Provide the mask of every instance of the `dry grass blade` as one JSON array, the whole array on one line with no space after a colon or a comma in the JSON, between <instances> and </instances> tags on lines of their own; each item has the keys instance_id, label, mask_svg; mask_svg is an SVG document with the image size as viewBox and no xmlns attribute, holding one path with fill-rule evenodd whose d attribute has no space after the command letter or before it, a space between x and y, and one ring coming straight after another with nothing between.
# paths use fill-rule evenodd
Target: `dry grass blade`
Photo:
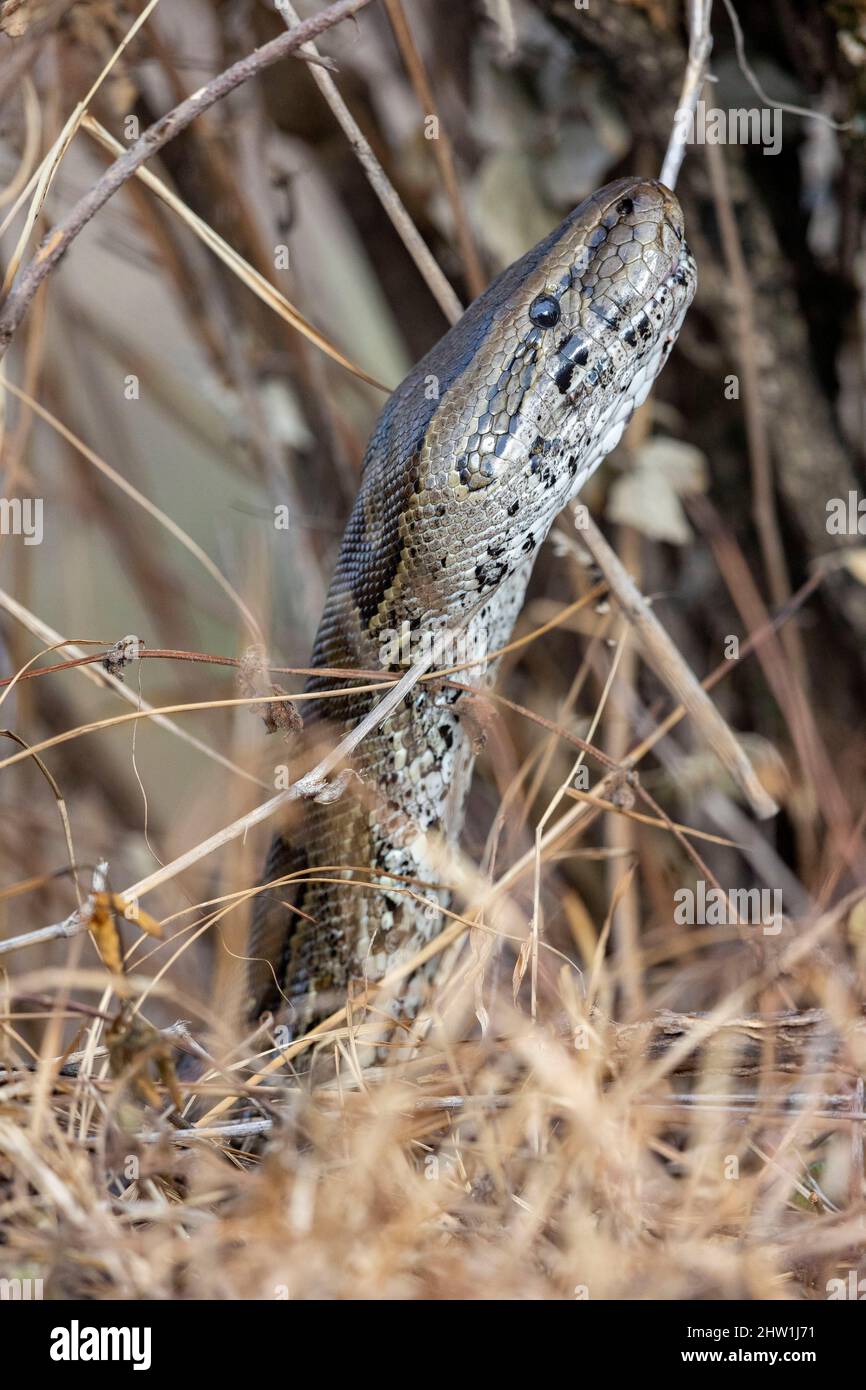
<instances>
[{"instance_id":1,"label":"dry grass blade","mask_svg":"<svg viewBox=\"0 0 866 1390\"><path fill-rule=\"evenodd\" d=\"M72 241L116 191L133 175L138 167L190 124L196 117L251 77L299 48L313 36L363 8L371 0L337 0L330 7L302 24L293 32L273 41L235 64L164 117L112 166L89 192L61 221L21 273L18 282L9 293L0 313L0 357L4 353L42 282L58 262Z\"/></svg>"},{"instance_id":2,"label":"dry grass blade","mask_svg":"<svg viewBox=\"0 0 866 1390\"><path fill-rule=\"evenodd\" d=\"M22 401L81 454L91 464L140 507L151 516L193 556L230 599L245 623L254 642L262 642L262 631L258 621L246 603L203 549L174 520L130 483L110 465L102 459L46 408L0 374L0 386Z\"/></svg>"},{"instance_id":3,"label":"dry grass blade","mask_svg":"<svg viewBox=\"0 0 866 1390\"><path fill-rule=\"evenodd\" d=\"M777 814L779 808L763 787L741 746L704 691L671 641L593 521L589 518L584 531L584 539L630 623L635 627L649 661L698 725L709 744L743 789L755 813L763 819Z\"/></svg>"},{"instance_id":4,"label":"dry grass blade","mask_svg":"<svg viewBox=\"0 0 866 1390\"><path fill-rule=\"evenodd\" d=\"M331 75L316 64L311 67L313 77L349 141L384 208L446 318L453 324L463 313L462 305L417 230L407 210L339 92ZM288 25L300 25L300 18L290 0L276 0L276 6ZM305 46L313 58L319 58L315 45L310 44Z\"/></svg>"},{"instance_id":5,"label":"dry grass blade","mask_svg":"<svg viewBox=\"0 0 866 1390\"><path fill-rule=\"evenodd\" d=\"M135 175L176 213L204 244L260 299L327 356L364 382L388 394L391 390L351 361L312 325L299 312L270 282L253 267L201 218L197 215L150 170L139 167ZM117 155L123 154L123 147L93 118L88 116L83 119L84 128L106 149Z\"/></svg>"},{"instance_id":6,"label":"dry grass blade","mask_svg":"<svg viewBox=\"0 0 866 1390\"><path fill-rule=\"evenodd\" d=\"M121 679L107 671L94 669L89 665L81 665L78 669L91 682L103 688L110 688L124 700L136 706L136 710L150 715L156 725L168 731L208 758L215 761L233 775L259 786L266 785L256 777L155 710L153 706L130 689ZM34 657L32 662L51 650L68 650L76 660L85 660L85 654L76 642L63 637L4 591L0 589L0 607L30 632L41 640L50 644ZM9 690L14 687L10 684L3 692L0 702L5 699Z\"/></svg>"},{"instance_id":7,"label":"dry grass blade","mask_svg":"<svg viewBox=\"0 0 866 1390\"><path fill-rule=\"evenodd\" d=\"M36 173L34 194L18 242L9 260L2 286L2 295L7 294L18 270L34 227L43 207L46 196L62 160L82 121L89 105L127 47L154 10L160 0L147 0L146 4L112 54L83 100L77 104ZM30 186L29 182L20 197L25 197ZM11 211L13 216L19 205L17 200Z\"/></svg>"}]
</instances>

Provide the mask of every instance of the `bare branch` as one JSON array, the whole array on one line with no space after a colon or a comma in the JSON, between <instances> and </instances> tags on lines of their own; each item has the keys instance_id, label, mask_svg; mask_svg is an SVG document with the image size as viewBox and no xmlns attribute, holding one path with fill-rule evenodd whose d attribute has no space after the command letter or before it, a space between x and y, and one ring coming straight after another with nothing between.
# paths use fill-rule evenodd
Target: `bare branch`
<instances>
[{"instance_id":1,"label":"bare branch","mask_svg":"<svg viewBox=\"0 0 866 1390\"><path fill-rule=\"evenodd\" d=\"M241 59L175 107L148 129L124 155L117 159L46 237L35 255L24 269L0 312L0 359L4 355L40 286L64 255L75 238L94 216L143 163L190 125L194 119L251 78L297 50L315 37L369 4L371 0L338 0L333 5Z\"/></svg>"},{"instance_id":2,"label":"bare branch","mask_svg":"<svg viewBox=\"0 0 866 1390\"><path fill-rule=\"evenodd\" d=\"M381 164L343 99L332 77L317 64L311 68L311 74L357 156L367 178L406 248L447 320L453 325L461 316L464 308L435 260ZM290 0L278 0L277 9L293 34L300 18ZM312 45L303 55L315 62L320 56Z\"/></svg>"},{"instance_id":3,"label":"bare branch","mask_svg":"<svg viewBox=\"0 0 866 1390\"><path fill-rule=\"evenodd\" d=\"M689 0L689 22L690 32L689 55L676 113L660 175L661 182L674 189L685 153L686 135L689 123L684 116L693 116L705 81L707 66L713 42L710 25L712 0Z\"/></svg>"}]
</instances>

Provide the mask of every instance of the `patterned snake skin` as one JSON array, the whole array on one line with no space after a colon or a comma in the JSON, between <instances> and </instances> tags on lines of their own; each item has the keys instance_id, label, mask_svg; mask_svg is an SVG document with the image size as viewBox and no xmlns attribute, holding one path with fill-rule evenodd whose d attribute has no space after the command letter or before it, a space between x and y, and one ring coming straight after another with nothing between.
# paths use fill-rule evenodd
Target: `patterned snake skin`
<instances>
[{"instance_id":1,"label":"patterned snake skin","mask_svg":"<svg viewBox=\"0 0 866 1390\"><path fill-rule=\"evenodd\" d=\"M456 661L506 645L521 607L534 559L554 519L615 445L667 359L695 290L696 274L676 196L658 182L627 178L610 184L583 202L555 231L499 276L397 388L382 411L366 452L359 494L349 520L316 640L312 666L399 670L414 661L431 634L459 633ZM436 683L418 684L383 724L359 745L351 763L358 775L332 804L305 803L302 820L273 841L262 882L294 874L293 880L258 895L248 949L251 1014L276 1008L295 1033L343 1005L350 980L377 980L441 931L447 898L430 844L453 845L460 833L474 759L472 729L460 691ZM311 702L305 709L306 738L329 747L367 713L382 691ZM398 1007L411 1018L424 994L423 970L405 983ZM496 668L480 662L460 678L476 684ZM315 692L346 683L315 677L308 687Z\"/></svg>"}]
</instances>

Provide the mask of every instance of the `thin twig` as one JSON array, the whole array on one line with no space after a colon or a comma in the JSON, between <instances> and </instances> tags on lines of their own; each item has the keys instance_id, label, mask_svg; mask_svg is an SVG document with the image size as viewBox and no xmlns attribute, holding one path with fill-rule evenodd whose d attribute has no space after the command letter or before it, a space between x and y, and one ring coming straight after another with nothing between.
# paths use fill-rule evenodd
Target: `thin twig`
<instances>
[{"instance_id":1,"label":"thin twig","mask_svg":"<svg viewBox=\"0 0 866 1390\"><path fill-rule=\"evenodd\" d=\"M0 358L4 355L13 336L23 320L39 287L59 262L83 228L141 165L184 130L199 116L248 80L300 48L316 36L365 7L371 0L337 0L334 4L235 63L171 110L146 131L125 154L116 160L45 238L34 256L23 270L0 312Z\"/></svg>"},{"instance_id":2,"label":"thin twig","mask_svg":"<svg viewBox=\"0 0 866 1390\"><path fill-rule=\"evenodd\" d=\"M438 110L428 74L406 16L402 0L383 0L396 40L425 117L436 119L437 127L431 138L433 152L451 208L458 245L470 294L473 299L480 295L486 286L487 280L480 261L455 167L452 144Z\"/></svg>"},{"instance_id":3,"label":"thin twig","mask_svg":"<svg viewBox=\"0 0 866 1390\"><path fill-rule=\"evenodd\" d=\"M155 713L153 706L134 692L121 680L104 669L94 670L80 646L65 638L6 592L0 588L0 606L30 632L48 645L48 649L63 649L71 652L76 660L81 661L80 670L87 679L101 688L109 688L138 710L150 713L154 724L168 731L236 775L259 786L266 786L261 780L182 728L164 715Z\"/></svg>"},{"instance_id":4,"label":"thin twig","mask_svg":"<svg viewBox=\"0 0 866 1390\"><path fill-rule=\"evenodd\" d=\"M447 320L453 325L464 311L460 302L416 228L407 210L339 92L333 79L319 64L310 68L312 76L349 141L373 189ZM276 7L287 25L298 25L300 19L290 0L275 0ZM319 57L314 45L308 44L307 49L312 57ZM298 29L291 27L289 33L297 33Z\"/></svg>"},{"instance_id":5,"label":"thin twig","mask_svg":"<svg viewBox=\"0 0 866 1390\"><path fill-rule=\"evenodd\" d=\"M160 179L146 168L139 168L135 174L160 200L180 217L202 241L257 297L321 351L360 379L388 395L391 389L369 374L348 358L302 315L290 301L204 220L200 217ZM124 148L94 117L86 116L82 123L87 132L105 148L117 156Z\"/></svg>"},{"instance_id":6,"label":"thin twig","mask_svg":"<svg viewBox=\"0 0 866 1390\"><path fill-rule=\"evenodd\" d=\"M656 618L647 601L635 586L616 555L592 520L586 516L581 537L604 575L623 612L641 640L645 656L661 680L681 702L714 752L742 790L756 815L766 818L776 814L779 808L765 790L737 739L693 674L677 648Z\"/></svg>"},{"instance_id":7,"label":"thin twig","mask_svg":"<svg viewBox=\"0 0 866 1390\"><path fill-rule=\"evenodd\" d=\"M660 176L661 182L674 190L683 160L690 126L705 79L707 66L713 42L710 24L713 0L689 0L689 24L690 36L688 60L679 99L678 106Z\"/></svg>"},{"instance_id":8,"label":"thin twig","mask_svg":"<svg viewBox=\"0 0 866 1390\"><path fill-rule=\"evenodd\" d=\"M723 253L731 291L740 370L739 375L743 401L743 413L752 477L752 513L758 536L772 603L778 607L788 601L791 589L786 558L776 511L773 464L761 390L762 376L758 348L759 342L751 283L734 212L724 157L719 147L707 144L706 151ZM797 625L789 625L782 635L782 644L794 676L804 693L808 693L807 661Z\"/></svg>"},{"instance_id":9,"label":"thin twig","mask_svg":"<svg viewBox=\"0 0 866 1390\"><path fill-rule=\"evenodd\" d=\"M833 130L842 132L852 129L854 121L837 122L822 112L775 99L768 95L747 59L743 31L737 13L731 0L723 0L732 26L738 63L744 75L762 102L785 112L822 123Z\"/></svg>"},{"instance_id":10,"label":"thin twig","mask_svg":"<svg viewBox=\"0 0 866 1390\"><path fill-rule=\"evenodd\" d=\"M629 1018L643 1014L645 1001L644 982L640 966L640 914L636 879L629 871L634 861L636 841L634 820L615 814L605 817L603 841L612 854L605 868L609 898L617 903L613 915L613 934L615 957L622 985L624 1010ZM636 645L633 641L624 641L613 688L614 697L606 713L606 749L614 762L619 763L628 751L632 723L630 712L636 693L639 663ZM619 526L617 538L619 554L625 567L641 582L642 544L640 533L633 526ZM648 410L641 412L630 428L626 443L633 448L648 430L649 414Z\"/></svg>"}]
</instances>

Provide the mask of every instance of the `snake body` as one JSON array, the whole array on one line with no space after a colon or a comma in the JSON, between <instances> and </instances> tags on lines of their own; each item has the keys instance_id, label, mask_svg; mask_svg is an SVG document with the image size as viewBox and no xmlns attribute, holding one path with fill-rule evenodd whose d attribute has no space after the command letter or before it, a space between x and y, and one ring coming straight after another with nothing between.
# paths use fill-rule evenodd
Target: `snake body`
<instances>
[{"instance_id":1,"label":"snake body","mask_svg":"<svg viewBox=\"0 0 866 1390\"><path fill-rule=\"evenodd\" d=\"M398 670L416 659L421 641L457 632L478 666L461 678L473 682L496 668L482 659L508 642L539 549L554 519L616 443L667 359L695 290L696 275L677 198L658 182L628 178L613 182L584 201L546 238L501 274L395 390L381 413L366 452L359 493L348 523L316 640L311 666ZM475 758L465 694L442 683L420 683L353 754L354 779L332 803L307 802L301 824L275 837L262 882L287 881L259 894L248 947L251 1012L289 1004L290 1027L308 1026L342 1004L352 979L376 981L438 934L449 895L441 883L441 847L456 844ZM359 692L309 703L304 717L309 737L332 742L356 725L382 695ZM408 1017L416 1010L425 985L421 971L406 982L398 1007ZM335 688L333 679L313 677L311 692Z\"/></svg>"}]
</instances>

